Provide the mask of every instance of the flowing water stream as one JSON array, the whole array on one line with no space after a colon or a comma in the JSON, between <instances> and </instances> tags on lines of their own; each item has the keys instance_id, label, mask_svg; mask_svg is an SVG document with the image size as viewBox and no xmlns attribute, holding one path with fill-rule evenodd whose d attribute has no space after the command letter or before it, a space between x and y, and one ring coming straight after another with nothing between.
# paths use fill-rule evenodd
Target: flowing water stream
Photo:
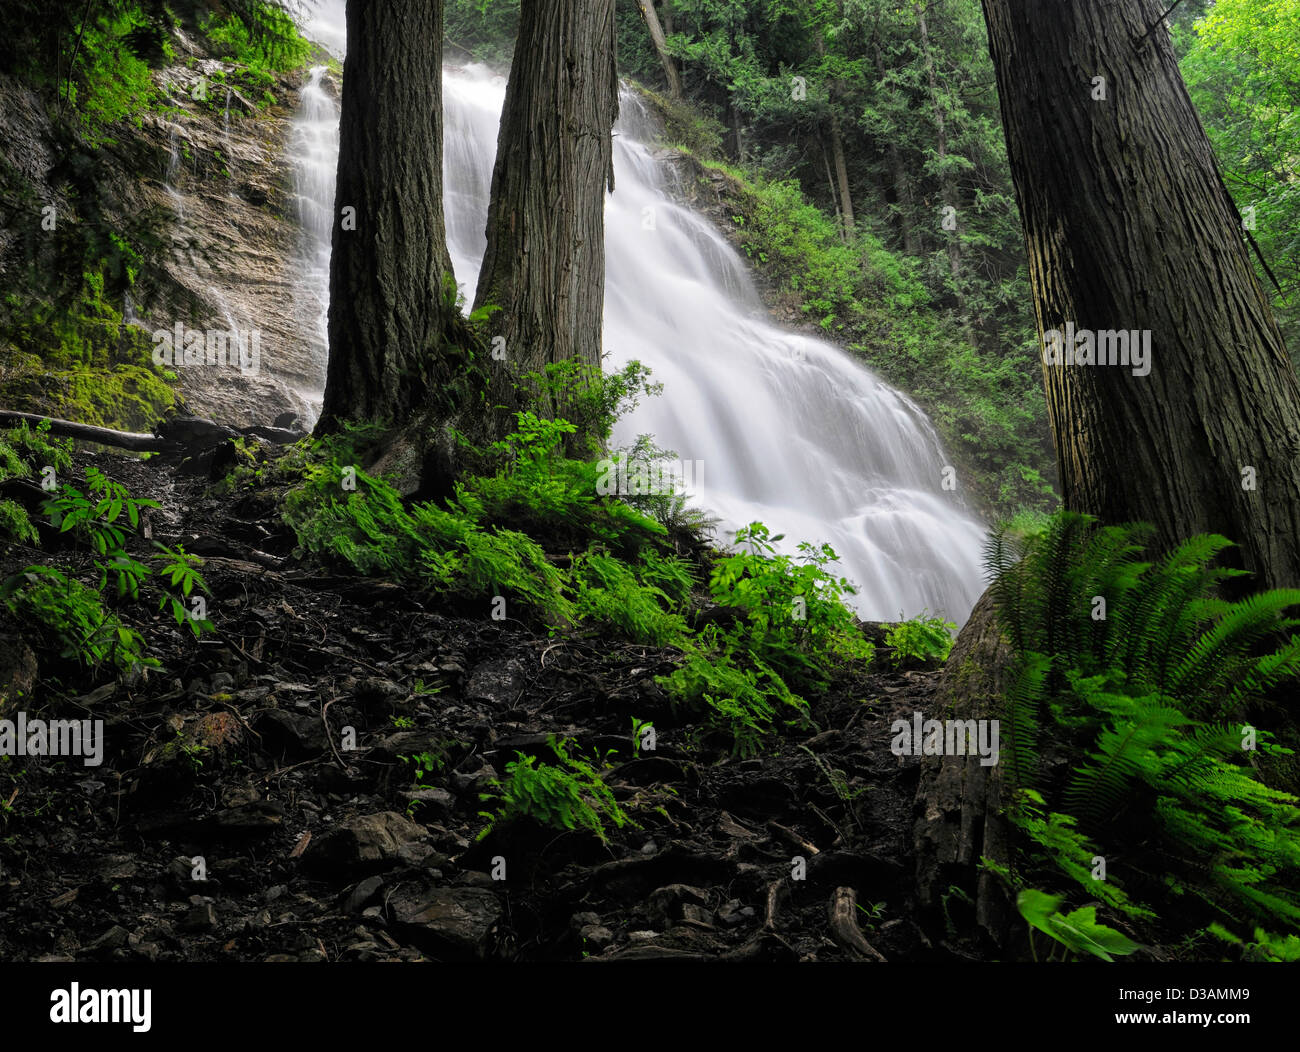
<instances>
[{"instance_id":1,"label":"flowing water stream","mask_svg":"<svg viewBox=\"0 0 1300 1052\"><path fill-rule=\"evenodd\" d=\"M315 410L322 399L328 352L329 266L330 262L333 206L339 140L337 103L323 88L321 81L327 70L324 65L311 68L293 125L291 140L295 174L295 193L303 237L297 259L294 307L300 318L300 330L312 336L310 356L321 382L315 390L302 392Z\"/></svg>"},{"instance_id":2,"label":"flowing water stream","mask_svg":"<svg viewBox=\"0 0 1300 1052\"><path fill-rule=\"evenodd\" d=\"M671 200L664 169L647 145L653 125L636 95L624 91L615 141L616 191L607 198L604 344L610 368L639 358L665 388L617 424L615 445L629 445L642 432L695 467L690 502L720 517L719 540L755 519L784 534L786 551L799 541L829 542L841 557L839 571L860 587L855 604L863 618L887 620L929 611L963 622L982 589L981 556L984 528L942 484L947 461L933 426L917 406L839 349L771 323L741 257L707 219ZM448 246L458 281L471 301L485 248L485 222L505 81L480 66L444 73L444 179ZM305 133L329 123L318 105L334 101L319 91L320 72L313 69L293 143L300 172L300 199L313 202L303 213L309 256L303 269L310 299L320 303L319 330L323 335L328 291L328 243L337 136Z\"/></svg>"}]
</instances>

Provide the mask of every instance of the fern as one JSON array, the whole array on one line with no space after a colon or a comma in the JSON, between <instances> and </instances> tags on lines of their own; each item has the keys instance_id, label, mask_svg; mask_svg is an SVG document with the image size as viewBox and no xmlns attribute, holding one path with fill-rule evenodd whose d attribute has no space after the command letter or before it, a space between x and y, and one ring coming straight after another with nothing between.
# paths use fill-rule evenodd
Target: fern
<instances>
[{"instance_id":1,"label":"fern","mask_svg":"<svg viewBox=\"0 0 1300 1052\"><path fill-rule=\"evenodd\" d=\"M1105 882L1093 881L1079 854L1092 847L1072 834L1076 820L1082 835L1112 840L1099 854L1128 858L1127 868L1147 881L1164 867L1169 893L1191 893L1212 915L1235 920L1242 911L1287 927L1300 927L1300 799L1260 782L1243 747L1241 712L1283 685L1294 687L1300 674L1299 589L1281 589L1230 601L1217 593L1243 572L1215 563L1231 543L1218 535L1194 536L1157 560L1145 555L1148 526L1099 527L1088 517L1064 512L1031 531L996 530L985 549L995 607L1016 656L1004 705L1009 743L1009 780L1017 792L1011 818L1057 869L1096 896ZM1043 763L1039 744L1050 737L1059 753L1087 756L1081 764ZM1265 731L1256 731L1261 753L1288 754ZM1146 909L1129 900L1107 898L1129 914Z\"/></svg>"}]
</instances>

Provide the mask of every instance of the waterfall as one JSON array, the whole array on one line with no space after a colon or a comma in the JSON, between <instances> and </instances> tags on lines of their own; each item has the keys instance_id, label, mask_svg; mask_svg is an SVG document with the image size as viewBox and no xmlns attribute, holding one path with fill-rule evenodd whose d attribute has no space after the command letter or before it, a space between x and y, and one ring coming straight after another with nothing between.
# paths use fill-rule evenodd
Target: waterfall
<instances>
[{"instance_id":1,"label":"waterfall","mask_svg":"<svg viewBox=\"0 0 1300 1052\"><path fill-rule=\"evenodd\" d=\"M629 445L643 432L684 461L702 464L691 491L691 503L720 517L719 538L756 519L786 536L781 549L792 552L799 541L831 544L842 560L835 569L859 587L854 605L865 619L890 620L927 611L962 623L983 589L981 554L985 529L943 485L946 457L936 432L920 408L837 347L781 328L768 319L743 259L704 217L674 202L665 190L663 169L644 140L651 138L652 124L636 95L624 91L615 140L616 192L607 197L604 345L612 369L639 358L665 386L662 396L646 399L616 426L615 445ZM485 249L486 213L505 81L480 66L444 72L444 184L448 246L459 285L471 301Z\"/></svg>"},{"instance_id":2,"label":"waterfall","mask_svg":"<svg viewBox=\"0 0 1300 1052\"><path fill-rule=\"evenodd\" d=\"M311 68L292 127L291 148L294 160L296 201L303 234L296 267L295 308L300 319L300 330L312 334L311 358L321 381L315 390L302 392L317 410L322 399L328 351L329 270L338 148L338 109L334 99L322 88L321 79L327 72L327 66ZM303 421L307 427L314 421Z\"/></svg>"},{"instance_id":3,"label":"waterfall","mask_svg":"<svg viewBox=\"0 0 1300 1052\"><path fill-rule=\"evenodd\" d=\"M176 186L182 167L178 125L171 123L169 130L169 149L168 160L164 178L164 188L172 202L178 222L183 225L185 218L184 200Z\"/></svg>"}]
</instances>

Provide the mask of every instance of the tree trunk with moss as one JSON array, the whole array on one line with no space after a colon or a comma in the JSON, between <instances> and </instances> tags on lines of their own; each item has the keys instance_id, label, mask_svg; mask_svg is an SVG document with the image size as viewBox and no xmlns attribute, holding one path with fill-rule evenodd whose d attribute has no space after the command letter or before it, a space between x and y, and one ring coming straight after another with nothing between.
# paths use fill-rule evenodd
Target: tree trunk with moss
<instances>
[{"instance_id":1,"label":"tree trunk with moss","mask_svg":"<svg viewBox=\"0 0 1300 1052\"><path fill-rule=\"evenodd\" d=\"M915 801L913 835L916 888L921 923L940 936L956 911L967 911L969 923L955 925L964 930L975 930L988 947L1005 948L1018 917L1006 885L980 862L983 857L1004 868L1011 863L1011 829L1001 810L1011 802L1004 794L1001 764L983 766L979 754L924 757ZM989 591L976 605L955 644L939 680L927 718L969 720L1000 719L1013 656L1001 633Z\"/></svg>"}]
</instances>

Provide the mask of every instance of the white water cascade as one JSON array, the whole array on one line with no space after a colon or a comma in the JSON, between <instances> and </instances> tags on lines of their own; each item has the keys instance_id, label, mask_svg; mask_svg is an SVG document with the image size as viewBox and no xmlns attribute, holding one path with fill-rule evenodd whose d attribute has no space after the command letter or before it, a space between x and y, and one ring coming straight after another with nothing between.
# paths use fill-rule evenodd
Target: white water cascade
<instances>
[{"instance_id":1,"label":"white water cascade","mask_svg":"<svg viewBox=\"0 0 1300 1052\"><path fill-rule=\"evenodd\" d=\"M312 334L311 358L321 381L315 389L302 392L315 410L322 400L328 352L328 330L329 278L334 195L339 139L337 103L321 86L328 67L315 66L300 94L300 106L293 123L291 144L295 173L295 194L303 235L297 258L297 275L294 308L300 320L300 331ZM305 427L314 421L303 421Z\"/></svg>"},{"instance_id":2,"label":"white water cascade","mask_svg":"<svg viewBox=\"0 0 1300 1052\"><path fill-rule=\"evenodd\" d=\"M860 588L854 604L864 618L886 621L927 611L962 623L982 590L981 557L984 529L942 485L946 459L931 423L916 405L837 348L771 324L740 256L705 218L673 202L664 190L662 168L644 143L652 127L637 97L625 91L615 141L616 191L607 198L604 345L610 368L639 358L665 386L662 396L647 399L616 427L615 444L628 446L641 432L703 470L691 489L692 503L720 517L719 538L756 519L786 536L781 548L791 551L798 541L829 542L842 559L837 570ZM471 301L485 248L485 228L491 173L506 82L480 66L444 73L444 181L448 245L458 282Z\"/></svg>"}]
</instances>

